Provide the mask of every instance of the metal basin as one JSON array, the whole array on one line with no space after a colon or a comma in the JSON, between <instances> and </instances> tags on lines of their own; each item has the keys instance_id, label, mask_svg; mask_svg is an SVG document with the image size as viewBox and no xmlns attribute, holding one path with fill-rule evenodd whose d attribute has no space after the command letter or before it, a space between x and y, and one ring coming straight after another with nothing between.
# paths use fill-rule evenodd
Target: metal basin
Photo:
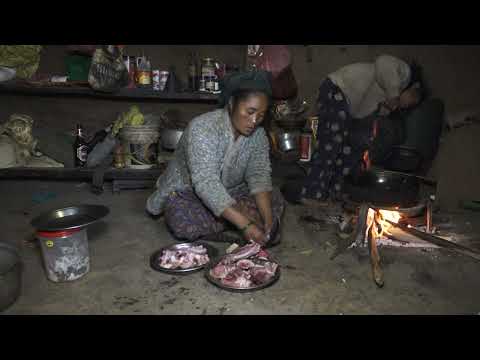
<instances>
[{"instance_id":1,"label":"metal basin","mask_svg":"<svg viewBox=\"0 0 480 360\"><path fill-rule=\"evenodd\" d=\"M21 266L20 257L15 247L5 243L0 243L0 312L4 311L16 301L20 295L21 289Z\"/></svg>"},{"instance_id":2,"label":"metal basin","mask_svg":"<svg viewBox=\"0 0 480 360\"><path fill-rule=\"evenodd\" d=\"M32 220L31 225L38 230L47 231L55 231L77 229L87 226L99 220L104 217L109 213L109 209L107 207L100 205L82 205L78 206L73 206L61 209L52 210L41 215Z\"/></svg>"},{"instance_id":3,"label":"metal basin","mask_svg":"<svg viewBox=\"0 0 480 360\"><path fill-rule=\"evenodd\" d=\"M164 129L161 133L161 143L164 148L171 150L175 150L183 134L183 130Z\"/></svg>"}]
</instances>

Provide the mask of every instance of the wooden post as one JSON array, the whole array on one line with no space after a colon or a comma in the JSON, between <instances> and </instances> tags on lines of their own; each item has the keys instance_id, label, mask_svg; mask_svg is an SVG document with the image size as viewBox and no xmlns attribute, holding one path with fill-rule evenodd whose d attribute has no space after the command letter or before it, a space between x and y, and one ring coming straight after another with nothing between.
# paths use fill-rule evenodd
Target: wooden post
<instances>
[{"instance_id":1,"label":"wooden post","mask_svg":"<svg viewBox=\"0 0 480 360\"><path fill-rule=\"evenodd\" d=\"M372 273L375 284L381 289L384 285L383 272L380 263L380 256L378 252L377 243L375 238L372 234L372 231L369 231L367 236L369 245L370 257L372 269ZM376 226L376 224L372 224L372 226Z\"/></svg>"}]
</instances>

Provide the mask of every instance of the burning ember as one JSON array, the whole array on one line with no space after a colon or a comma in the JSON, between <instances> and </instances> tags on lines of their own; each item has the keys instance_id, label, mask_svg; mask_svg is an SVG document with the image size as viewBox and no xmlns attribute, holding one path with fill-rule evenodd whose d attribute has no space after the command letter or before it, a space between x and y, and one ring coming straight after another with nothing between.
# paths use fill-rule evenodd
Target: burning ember
<instances>
[{"instance_id":1,"label":"burning ember","mask_svg":"<svg viewBox=\"0 0 480 360\"><path fill-rule=\"evenodd\" d=\"M398 223L401 217L400 213L398 211L380 210L375 210L369 207L367 218L367 227L365 236L368 237L369 232L374 239L378 239L385 235L392 235L389 230L393 227L388 221Z\"/></svg>"}]
</instances>

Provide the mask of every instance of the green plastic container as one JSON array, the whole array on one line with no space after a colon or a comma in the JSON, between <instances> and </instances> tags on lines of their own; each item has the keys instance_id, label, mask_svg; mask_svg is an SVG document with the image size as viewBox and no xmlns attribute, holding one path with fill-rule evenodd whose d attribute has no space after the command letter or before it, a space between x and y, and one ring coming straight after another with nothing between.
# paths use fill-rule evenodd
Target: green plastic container
<instances>
[{"instance_id":1,"label":"green plastic container","mask_svg":"<svg viewBox=\"0 0 480 360\"><path fill-rule=\"evenodd\" d=\"M68 79L70 81L87 81L92 58L88 56L74 55L68 55L66 58L66 64Z\"/></svg>"}]
</instances>

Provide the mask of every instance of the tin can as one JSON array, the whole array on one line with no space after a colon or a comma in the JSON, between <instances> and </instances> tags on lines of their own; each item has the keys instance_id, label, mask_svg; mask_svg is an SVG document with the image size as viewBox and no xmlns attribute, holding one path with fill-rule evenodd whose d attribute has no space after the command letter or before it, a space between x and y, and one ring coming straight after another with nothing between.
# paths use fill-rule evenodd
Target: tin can
<instances>
[{"instance_id":1,"label":"tin can","mask_svg":"<svg viewBox=\"0 0 480 360\"><path fill-rule=\"evenodd\" d=\"M311 130L313 137L313 144L315 145L317 142L317 136L318 130L319 120L318 116L312 116L307 119L307 126L309 130Z\"/></svg>"},{"instance_id":2,"label":"tin can","mask_svg":"<svg viewBox=\"0 0 480 360\"><path fill-rule=\"evenodd\" d=\"M312 134L309 132L303 132L300 136L299 140L300 146L300 158L299 160L303 162L308 162L311 160L312 150Z\"/></svg>"},{"instance_id":3,"label":"tin can","mask_svg":"<svg viewBox=\"0 0 480 360\"><path fill-rule=\"evenodd\" d=\"M154 91L160 91L160 71L158 70L153 70L152 73L152 86Z\"/></svg>"}]
</instances>

